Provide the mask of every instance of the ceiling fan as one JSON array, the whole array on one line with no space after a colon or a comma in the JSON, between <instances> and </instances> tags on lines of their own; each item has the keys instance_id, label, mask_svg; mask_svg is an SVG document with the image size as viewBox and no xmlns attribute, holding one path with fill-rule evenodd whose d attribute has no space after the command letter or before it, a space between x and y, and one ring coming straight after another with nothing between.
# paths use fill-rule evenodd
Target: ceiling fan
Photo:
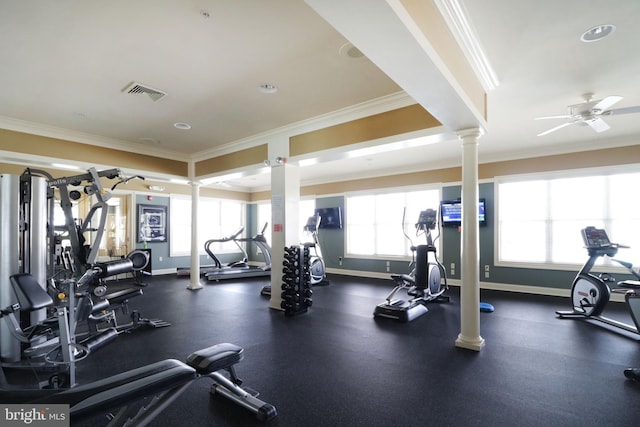
<instances>
[{"instance_id":1,"label":"ceiling fan","mask_svg":"<svg viewBox=\"0 0 640 427\"><path fill-rule=\"evenodd\" d=\"M583 95L585 101L579 104L568 106L568 115L538 117L536 120L550 119L568 119L565 123L538 134L538 136L543 136L570 125L587 125L597 132L602 132L610 129L610 126L603 120L601 116L615 115L635 113L640 113L640 106L629 107L616 109L609 109L615 104L624 98L620 96L609 96L600 100L592 100L593 93Z\"/></svg>"}]
</instances>

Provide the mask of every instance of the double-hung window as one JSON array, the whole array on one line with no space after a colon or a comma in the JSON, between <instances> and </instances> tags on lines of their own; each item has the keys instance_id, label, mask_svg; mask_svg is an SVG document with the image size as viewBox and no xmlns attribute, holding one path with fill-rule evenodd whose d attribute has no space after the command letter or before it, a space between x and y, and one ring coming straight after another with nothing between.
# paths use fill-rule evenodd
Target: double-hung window
<instances>
[{"instance_id":1,"label":"double-hung window","mask_svg":"<svg viewBox=\"0 0 640 427\"><path fill-rule=\"evenodd\" d=\"M200 198L198 202L199 213L198 218L198 247L199 253L204 254L204 244L207 240L226 236L232 233L244 224L244 203L239 201L204 198ZM185 256L190 254L191 244L191 198L177 195L171 197L171 209L170 246L171 256ZM224 252L228 250L233 250L233 247L222 243L211 244L209 248L215 252Z\"/></svg>"},{"instance_id":2,"label":"double-hung window","mask_svg":"<svg viewBox=\"0 0 640 427\"><path fill-rule=\"evenodd\" d=\"M403 234L407 233L412 239L414 244L426 243L424 236L416 234L415 224L421 211L428 209L438 210L440 198L440 192L439 188L423 190L390 192L378 194L354 194L346 196L346 242L347 254L353 256L384 257L394 256L399 257L410 256L410 244Z\"/></svg>"},{"instance_id":3,"label":"double-hung window","mask_svg":"<svg viewBox=\"0 0 640 427\"><path fill-rule=\"evenodd\" d=\"M577 176L565 177L542 177L529 180L501 178L496 181L498 206L497 251L497 263L510 264L574 265L583 263L587 257L580 230L588 226L604 228L612 241L627 244L635 248L619 250L619 257L631 261L640 259L640 198L634 195L634 190L640 183L640 172L620 173L605 171L595 174L583 173Z\"/></svg>"}]
</instances>

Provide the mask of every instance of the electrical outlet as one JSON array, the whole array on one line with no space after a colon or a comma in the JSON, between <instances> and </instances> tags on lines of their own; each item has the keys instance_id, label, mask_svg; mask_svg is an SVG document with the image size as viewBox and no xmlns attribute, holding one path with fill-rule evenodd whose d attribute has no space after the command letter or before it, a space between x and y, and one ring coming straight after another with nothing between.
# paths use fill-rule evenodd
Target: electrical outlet
<instances>
[{"instance_id":1,"label":"electrical outlet","mask_svg":"<svg viewBox=\"0 0 640 427\"><path fill-rule=\"evenodd\" d=\"M338 258L339 266L343 266L342 265L343 258L341 257Z\"/></svg>"},{"instance_id":2,"label":"electrical outlet","mask_svg":"<svg viewBox=\"0 0 640 427\"><path fill-rule=\"evenodd\" d=\"M161 256L160 255L158 259L160 263L161 262L163 261L163 257Z\"/></svg>"},{"instance_id":3,"label":"electrical outlet","mask_svg":"<svg viewBox=\"0 0 640 427\"><path fill-rule=\"evenodd\" d=\"M390 272L390 261L386 261L386 271L389 272Z\"/></svg>"},{"instance_id":4,"label":"electrical outlet","mask_svg":"<svg viewBox=\"0 0 640 427\"><path fill-rule=\"evenodd\" d=\"M490 267L489 265L485 265L484 268L484 276L487 280L490 276Z\"/></svg>"}]
</instances>

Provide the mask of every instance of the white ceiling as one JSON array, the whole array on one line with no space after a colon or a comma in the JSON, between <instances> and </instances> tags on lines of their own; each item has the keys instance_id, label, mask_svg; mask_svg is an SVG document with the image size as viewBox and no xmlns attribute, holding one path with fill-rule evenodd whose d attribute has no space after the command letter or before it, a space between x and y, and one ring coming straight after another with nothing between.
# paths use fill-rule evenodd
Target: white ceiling
<instances>
[{"instance_id":1,"label":"white ceiling","mask_svg":"<svg viewBox=\"0 0 640 427\"><path fill-rule=\"evenodd\" d=\"M387 74L368 58L351 59L341 47L350 42L309 6L315 0L179 0L114 0L107 2L68 0L0 0L0 127L56 135L180 159L201 158L220 149L230 150L256 136L339 111L357 111L359 107L388 102L410 103L415 91L392 82L387 64L370 54ZM487 134L480 139L480 162L639 143L640 116L625 115L605 117L612 129L598 134L586 126L569 126L542 138L535 135L563 122L559 120L534 121L538 116L567 114L567 106L581 102L583 93L592 92L597 99L613 94L625 97L615 107L640 106L639 1L547 0L525 1L502 0L463 1L479 40L501 84L488 93ZM319 165L300 168L304 184L460 165L460 144L450 141L347 159L346 153L335 153ZM247 192L268 187L269 174L248 173L225 184ZM613 35L597 43L581 43L579 37L585 30L604 23L618 26ZM121 92L133 81L168 93L156 103L145 95L132 95ZM265 82L279 86L276 94L264 94L257 89ZM176 121L191 124L189 132L172 127ZM87 167L99 163L99 159L87 159Z\"/></svg>"}]
</instances>

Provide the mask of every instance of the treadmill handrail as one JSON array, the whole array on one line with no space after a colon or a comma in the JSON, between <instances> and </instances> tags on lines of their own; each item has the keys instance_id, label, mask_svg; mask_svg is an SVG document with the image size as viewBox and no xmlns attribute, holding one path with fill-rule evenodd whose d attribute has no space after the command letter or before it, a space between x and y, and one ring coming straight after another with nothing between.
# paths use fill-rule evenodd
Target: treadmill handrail
<instances>
[{"instance_id":1,"label":"treadmill handrail","mask_svg":"<svg viewBox=\"0 0 640 427\"><path fill-rule=\"evenodd\" d=\"M220 238L216 238L207 240L204 245L205 252L211 257L214 263L217 268L223 268L220 260L213 252L209 247L213 243L225 242L232 241L244 252L244 250L239 246L237 242L237 238L244 230L244 226L240 226L235 232L228 236Z\"/></svg>"}]
</instances>

